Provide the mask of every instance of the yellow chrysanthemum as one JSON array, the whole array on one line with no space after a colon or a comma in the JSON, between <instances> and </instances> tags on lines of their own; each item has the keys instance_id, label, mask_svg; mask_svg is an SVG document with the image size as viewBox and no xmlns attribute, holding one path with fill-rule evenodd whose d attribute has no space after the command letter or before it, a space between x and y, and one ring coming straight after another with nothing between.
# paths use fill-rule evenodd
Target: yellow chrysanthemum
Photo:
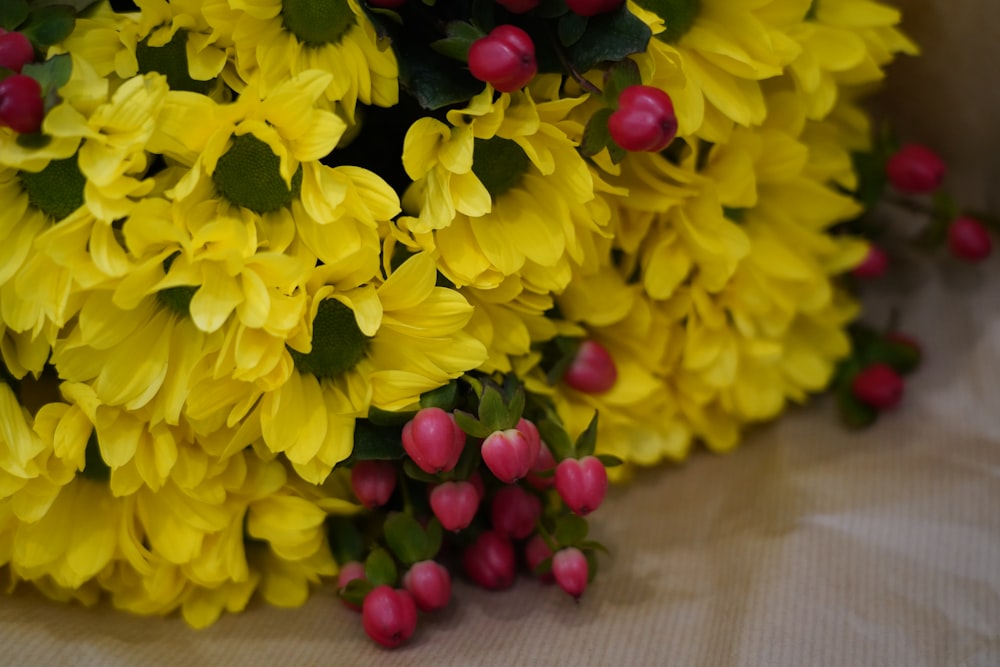
<instances>
[{"instance_id":1,"label":"yellow chrysanthemum","mask_svg":"<svg viewBox=\"0 0 1000 667\"><path fill-rule=\"evenodd\" d=\"M725 141L734 124L750 126L762 123L767 111L759 82L782 74L786 66L800 54L801 46L787 33L805 18L811 4L810 0L770 0L734 3L730 0L688 0L684 2L662 2L658 0L639 0L638 4L649 12L636 11L650 23L655 34L641 60L650 59L643 67L650 70L649 84L665 90L674 100L681 136L696 134L711 142Z\"/></svg>"},{"instance_id":2,"label":"yellow chrysanthemum","mask_svg":"<svg viewBox=\"0 0 1000 667\"><path fill-rule=\"evenodd\" d=\"M282 386L264 394L255 413L260 422L264 441L270 450L284 453L302 478L315 483L324 480L333 466L351 453L355 418L367 416L369 406L396 411L414 405L422 393L438 387L481 364L487 355L483 345L463 330L473 311L467 301L452 289L435 286L436 273L432 259L423 253L409 259L379 284L352 285L327 267L318 268L311 288L308 336L290 341L290 352L296 370Z\"/></svg>"},{"instance_id":3,"label":"yellow chrysanthemum","mask_svg":"<svg viewBox=\"0 0 1000 667\"><path fill-rule=\"evenodd\" d=\"M499 286L507 277L517 275L536 292L559 291L569 282L572 264L585 262L589 235L600 234L610 215L605 201L595 193L595 178L575 148L583 128L567 116L584 98L558 99L559 77L538 77L529 89L493 98L494 92L489 86L464 109L448 111L449 125L430 118L419 119L408 131L403 152L403 164L414 183L404 196L404 210L410 214L397 222L406 240L433 254L443 274L456 285L490 289Z\"/></svg>"},{"instance_id":4,"label":"yellow chrysanthemum","mask_svg":"<svg viewBox=\"0 0 1000 667\"><path fill-rule=\"evenodd\" d=\"M279 86L288 78L314 68L328 72L332 75L325 83L325 98L341 110L349 121L353 122L357 103L391 106L398 102L398 70L395 56L386 44L380 44L374 27L356 0L335 0L318 4L309 0L213 0L205 4L204 12L216 30L231 35L235 48L237 70L246 81L259 78L264 91Z\"/></svg>"},{"instance_id":5,"label":"yellow chrysanthemum","mask_svg":"<svg viewBox=\"0 0 1000 667\"><path fill-rule=\"evenodd\" d=\"M115 12L107 3L100 3L90 15L77 18L74 31L63 43L63 48L88 62L102 78L113 74L122 79L127 79L139 74L157 72L166 76L171 90L184 90L221 97L224 91L217 81L229 59L232 42L229 32L212 29L203 14L204 3L199 0L137 0L138 12L125 13Z\"/></svg>"}]
</instances>

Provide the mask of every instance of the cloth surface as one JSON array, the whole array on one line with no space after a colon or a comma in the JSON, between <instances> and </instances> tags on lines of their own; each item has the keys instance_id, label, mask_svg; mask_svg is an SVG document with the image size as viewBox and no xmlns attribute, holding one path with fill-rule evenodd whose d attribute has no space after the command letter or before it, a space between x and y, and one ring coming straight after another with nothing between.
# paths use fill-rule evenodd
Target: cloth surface
<instances>
[{"instance_id":1,"label":"cloth surface","mask_svg":"<svg viewBox=\"0 0 1000 667\"><path fill-rule=\"evenodd\" d=\"M911 262L871 297L869 320L884 324L891 309L900 308L901 326L925 343L926 364L908 380L905 404L862 433L849 432L838 424L830 400L821 400L749 433L742 447L727 456L698 453L685 464L640 472L629 486L614 488L592 522L593 535L610 547L598 578L578 604L556 589L522 577L513 589L492 594L456 581L453 604L445 612L423 618L413 641L399 651L382 650L365 637L357 615L341 606L331 588L320 589L305 607L289 611L259 606L195 632L177 618L136 618L103 606L91 609L54 603L25 588L0 600L0 665L165 665L455 665L800 666L804 665L994 667L1000 664L1000 398L997 380L1000 356L1000 258L977 267ZM907 136L941 150L954 168L948 184L975 206L1000 213L997 115L1000 105L995 87L981 85L1000 27L993 0L968 0L959 7L942 0L907 0L899 3L910 15L906 24L929 57L899 65L891 72L886 107Z\"/></svg>"}]
</instances>

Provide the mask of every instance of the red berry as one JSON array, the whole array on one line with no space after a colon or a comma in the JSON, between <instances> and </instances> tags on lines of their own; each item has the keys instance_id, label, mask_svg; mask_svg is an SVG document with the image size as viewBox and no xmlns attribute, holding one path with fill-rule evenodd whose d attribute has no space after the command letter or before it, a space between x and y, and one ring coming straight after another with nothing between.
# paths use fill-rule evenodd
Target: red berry
<instances>
[{"instance_id":1,"label":"red berry","mask_svg":"<svg viewBox=\"0 0 1000 667\"><path fill-rule=\"evenodd\" d=\"M551 549L543 538L539 535L535 535L524 545L524 553L526 562L529 569L534 572L540 563L553 555ZM554 581L553 575L549 572L538 576L542 582L547 583Z\"/></svg>"},{"instance_id":2,"label":"red berry","mask_svg":"<svg viewBox=\"0 0 1000 667\"><path fill-rule=\"evenodd\" d=\"M578 599L586 589L589 574L587 560L584 554L576 547L570 547L559 550L553 557L552 564L552 573L557 583L565 592Z\"/></svg>"},{"instance_id":3,"label":"red berry","mask_svg":"<svg viewBox=\"0 0 1000 667\"><path fill-rule=\"evenodd\" d=\"M493 531L487 531L480 534L476 541L463 552L463 568L467 575L480 586L490 590L504 589L513 585L516 574L516 562L513 544L506 538Z\"/></svg>"},{"instance_id":4,"label":"red berry","mask_svg":"<svg viewBox=\"0 0 1000 667\"><path fill-rule=\"evenodd\" d=\"M437 407L423 408L404 427L402 434L403 446L407 453L422 470L431 474L452 470L458 462L465 444L465 435L455 422L454 416Z\"/></svg>"},{"instance_id":5,"label":"red berry","mask_svg":"<svg viewBox=\"0 0 1000 667\"><path fill-rule=\"evenodd\" d=\"M20 74L24 65L34 61L34 49L29 39L23 34L19 32L8 32L0 36L0 66Z\"/></svg>"},{"instance_id":6,"label":"red berry","mask_svg":"<svg viewBox=\"0 0 1000 667\"><path fill-rule=\"evenodd\" d=\"M416 562L403 577L403 585L412 596L419 610L426 612L431 611L445 607L450 600L451 592L451 580L447 569L435 561L431 560Z\"/></svg>"},{"instance_id":7,"label":"red berry","mask_svg":"<svg viewBox=\"0 0 1000 667\"><path fill-rule=\"evenodd\" d=\"M497 4L501 5L509 11L513 13L525 13L535 8L540 4L541 0L497 0Z\"/></svg>"},{"instance_id":8,"label":"red berry","mask_svg":"<svg viewBox=\"0 0 1000 667\"><path fill-rule=\"evenodd\" d=\"M26 75L16 74L0 81L0 126L4 125L8 126L18 133L27 134L36 132L40 129L44 113L44 103L41 96L41 87L35 79Z\"/></svg>"},{"instance_id":9,"label":"red berry","mask_svg":"<svg viewBox=\"0 0 1000 667\"><path fill-rule=\"evenodd\" d=\"M491 501L491 515L492 527L496 532L514 539L522 539L527 537L535 531L536 524L542 512L542 506L540 498L517 485L504 487L498 490Z\"/></svg>"},{"instance_id":10,"label":"red berry","mask_svg":"<svg viewBox=\"0 0 1000 667\"><path fill-rule=\"evenodd\" d=\"M931 192L937 189L942 183L945 173L945 164L935 152L925 146L918 144L907 144L889 158L886 164L886 174L893 187L902 192L917 194Z\"/></svg>"},{"instance_id":11,"label":"red berry","mask_svg":"<svg viewBox=\"0 0 1000 667\"><path fill-rule=\"evenodd\" d=\"M553 477L549 475L545 476L536 473L551 471L556 467L556 461L551 451L544 442L540 442L539 455L529 474L525 478L528 484L538 490L543 490L551 487L554 483Z\"/></svg>"},{"instance_id":12,"label":"red berry","mask_svg":"<svg viewBox=\"0 0 1000 667\"><path fill-rule=\"evenodd\" d=\"M612 138L620 147L630 151L641 151L658 152L666 148L676 136L677 128L677 121L671 98L666 92L652 86L634 85L625 88L619 96L617 110L612 113L608 120L608 128Z\"/></svg>"},{"instance_id":13,"label":"red berry","mask_svg":"<svg viewBox=\"0 0 1000 667\"><path fill-rule=\"evenodd\" d=\"M888 256L882 248L873 244L869 246L868 252L862 262L853 269L851 273L855 276L860 278L867 279L877 278L885 273L888 267Z\"/></svg>"},{"instance_id":14,"label":"red berry","mask_svg":"<svg viewBox=\"0 0 1000 667\"><path fill-rule=\"evenodd\" d=\"M362 623L365 631L373 640L382 645L391 648L397 647L410 638L415 630L417 621L417 612L414 600L407 591L393 588L385 583L374 588L365 598L362 609Z\"/></svg>"},{"instance_id":15,"label":"red berry","mask_svg":"<svg viewBox=\"0 0 1000 667\"><path fill-rule=\"evenodd\" d=\"M585 340L581 344L573 361L563 377L566 384L577 391L594 394L605 392L612 388L617 378L617 370L613 359L608 351L598 342L591 340Z\"/></svg>"},{"instance_id":16,"label":"red berry","mask_svg":"<svg viewBox=\"0 0 1000 667\"><path fill-rule=\"evenodd\" d=\"M355 495L366 508L373 509L385 504L389 499L395 489L397 479L394 465L389 461L365 460L356 463L351 470L351 484Z\"/></svg>"},{"instance_id":17,"label":"red berry","mask_svg":"<svg viewBox=\"0 0 1000 667\"><path fill-rule=\"evenodd\" d=\"M863 403L880 410L885 410L893 408L899 403L903 396L904 386L901 376L890 366L884 363L875 363L866 367L856 375L852 382L852 390L855 396Z\"/></svg>"},{"instance_id":18,"label":"red berry","mask_svg":"<svg viewBox=\"0 0 1000 667\"><path fill-rule=\"evenodd\" d=\"M495 28L486 36L474 42L470 48L468 56L468 63L470 71L476 79L489 83L500 92L512 92L524 86L533 78L537 71L534 43L529 35L521 29L513 25L503 24Z\"/></svg>"},{"instance_id":19,"label":"red berry","mask_svg":"<svg viewBox=\"0 0 1000 667\"><path fill-rule=\"evenodd\" d=\"M341 566L338 576L337 588L343 590L351 581L358 580L364 580L366 577L365 568L363 564L357 561L350 561ZM342 603L350 609L360 612L363 608L345 599L342 599Z\"/></svg>"},{"instance_id":20,"label":"red berry","mask_svg":"<svg viewBox=\"0 0 1000 667\"><path fill-rule=\"evenodd\" d=\"M971 262L976 262L984 260L992 253L992 242L988 231L982 223L972 217L959 217L950 224L947 233L949 251L957 258Z\"/></svg>"},{"instance_id":21,"label":"red berry","mask_svg":"<svg viewBox=\"0 0 1000 667\"><path fill-rule=\"evenodd\" d=\"M599 14L610 12L618 8L626 0L566 0L569 9L576 14L589 17Z\"/></svg>"},{"instance_id":22,"label":"red berry","mask_svg":"<svg viewBox=\"0 0 1000 667\"><path fill-rule=\"evenodd\" d=\"M598 508L606 495L608 484L607 472L600 460L593 456L587 456L580 459L565 459L556 467L555 478L555 488L568 507L575 513L581 516L585 516Z\"/></svg>"},{"instance_id":23,"label":"red berry","mask_svg":"<svg viewBox=\"0 0 1000 667\"><path fill-rule=\"evenodd\" d=\"M473 519L478 509L480 501L476 487L470 482L464 481L440 483L431 490L429 500L432 511L446 530L457 531L467 527Z\"/></svg>"},{"instance_id":24,"label":"red berry","mask_svg":"<svg viewBox=\"0 0 1000 667\"><path fill-rule=\"evenodd\" d=\"M528 437L517 429L508 429L503 431L495 431L484 440L481 447L481 454L484 462L497 479L509 485L526 476L537 460L540 447L540 441Z\"/></svg>"}]
</instances>

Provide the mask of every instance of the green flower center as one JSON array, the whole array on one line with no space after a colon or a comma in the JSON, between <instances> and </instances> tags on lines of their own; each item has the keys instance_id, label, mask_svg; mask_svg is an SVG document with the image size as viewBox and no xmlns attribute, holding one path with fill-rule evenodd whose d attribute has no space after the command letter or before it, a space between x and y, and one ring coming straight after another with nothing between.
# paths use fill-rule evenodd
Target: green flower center
<instances>
[{"instance_id":1,"label":"green flower center","mask_svg":"<svg viewBox=\"0 0 1000 667\"><path fill-rule=\"evenodd\" d=\"M266 143L251 134L233 135L231 148L219 159L213 174L213 180L219 192L230 202L258 213L274 212L288 205L298 196L301 188L302 174L301 165L293 176L290 190L280 175L280 160Z\"/></svg>"},{"instance_id":2,"label":"green flower center","mask_svg":"<svg viewBox=\"0 0 1000 667\"><path fill-rule=\"evenodd\" d=\"M496 137L489 139L475 139L473 166L472 170L495 200L519 182L532 163L524 151L515 141Z\"/></svg>"},{"instance_id":3,"label":"green flower center","mask_svg":"<svg viewBox=\"0 0 1000 667\"><path fill-rule=\"evenodd\" d=\"M690 29L700 12L701 0L638 0L638 4L644 8L655 13L663 19L665 24L665 31L655 36L660 40L672 44L677 42Z\"/></svg>"},{"instance_id":4,"label":"green flower center","mask_svg":"<svg viewBox=\"0 0 1000 667\"><path fill-rule=\"evenodd\" d=\"M183 285L171 287L160 290L156 293L156 297L160 303L175 313L182 316L188 316L190 313L190 303L198 288L197 286ZM179 250L166 258L163 262L163 268L165 273L169 272L171 266L175 260L180 254Z\"/></svg>"},{"instance_id":5,"label":"green flower center","mask_svg":"<svg viewBox=\"0 0 1000 667\"><path fill-rule=\"evenodd\" d=\"M192 78L189 73L186 45L188 38L188 31L178 30L165 45L157 47L148 46L149 37L138 44L135 51L140 73L144 74L152 72L156 72L165 75L170 89L205 94L209 92L214 80L201 81Z\"/></svg>"},{"instance_id":6,"label":"green flower center","mask_svg":"<svg viewBox=\"0 0 1000 667\"><path fill-rule=\"evenodd\" d=\"M53 160L40 172L20 171L19 176L22 186L26 192L32 205L57 221L61 220L84 204L84 188L86 180L79 168L76 155L62 160Z\"/></svg>"},{"instance_id":7,"label":"green flower center","mask_svg":"<svg viewBox=\"0 0 1000 667\"><path fill-rule=\"evenodd\" d=\"M288 347L297 370L301 373L309 373L321 379L333 379L354 368L363 358L367 349L368 339L358 327L354 313L349 307L335 299L325 299L320 304L313 322L312 350L307 355Z\"/></svg>"},{"instance_id":8,"label":"green flower center","mask_svg":"<svg viewBox=\"0 0 1000 667\"><path fill-rule=\"evenodd\" d=\"M284 28L296 36L300 42L308 46L319 46L338 43L344 35L356 22L356 18L346 0L283 0L281 14Z\"/></svg>"}]
</instances>

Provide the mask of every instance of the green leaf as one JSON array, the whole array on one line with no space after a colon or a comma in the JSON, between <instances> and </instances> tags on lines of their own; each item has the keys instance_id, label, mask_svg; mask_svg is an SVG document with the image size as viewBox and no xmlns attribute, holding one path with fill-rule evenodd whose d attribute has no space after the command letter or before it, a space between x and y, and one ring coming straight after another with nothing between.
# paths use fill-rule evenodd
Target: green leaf
<instances>
[{"instance_id":1,"label":"green leaf","mask_svg":"<svg viewBox=\"0 0 1000 667\"><path fill-rule=\"evenodd\" d=\"M877 420L878 412L875 408L860 401L853 394L850 379L847 379L836 388L835 395L840 417L843 423L852 428L864 428L871 425ZM854 376L846 376L850 378Z\"/></svg>"},{"instance_id":2,"label":"green leaf","mask_svg":"<svg viewBox=\"0 0 1000 667\"><path fill-rule=\"evenodd\" d=\"M593 417L585 430L578 438L575 444L575 454L577 458L582 458L593 454L596 448L598 417L598 412L595 411Z\"/></svg>"},{"instance_id":3,"label":"green leaf","mask_svg":"<svg viewBox=\"0 0 1000 667\"><path fill-rule=\"evenodd\" d=\"M574 458L574 447L570 438L562 424L548 417L535 423L542 439L549 448L557 462L569 458Z\"/></svg>"},{"instance_id":4,"label":"green leaf","mask_svg":"<svg viewBox=\"0 0 1000 667\"><path fill-rule=\"evenodd\" d=\"M565 14L570 11L564 0L543 0L532 12L536 16L543 18L555 18Z\"/></svg>"},{"instance_id":5,"label":"green leaf","mask_svg":"<svg viewBox=\"0 0 1000 667\"><path fill-rule=\"evenodd\" d=\"M9 31L13 31L25 21L29 14L29 8L26 0L3 0L0 4L0 27Z\"/></svg>"},{"instance_id":6,"label":"green leaf","mask_svg":"<svg viewBox=\"0 0 1000 667\"><path fill-rule=\"evenodd\" d=\"M560 44L567 47L571 46L580 40L587 28L588 22L588 18L572 12L567 12L560 17L557 26L557 33Z\"/></svg>"},{"instance_id":7,"label":"green leaf","mask_svg":"<svg viewBox=\"0 0 1000 667\"><path fill-rule=\"evenodd\" d=\"M664 20L665 30L655 37L667 43L674 44L690 29L701 10L701 0L638 0L638 4L644 8L655 13Z\"/></svg>"},{"instance_id":8,"label":"green leaf","mask_svg":"<svg viewBox=\"0 0 1000 667\"><path fill-rule=\"evenodd\" d=\"M617 101L621 91L630 86L642 84L641 75L637 64L629 57L615 63L606 73L604 85L604 95L605 103L610 107L617 108Z\"/></svg>"},{"instance_id":9,"label":"green leaf","mask_svg":"<svg viewBox=\"0 0 1000 667\"><path fill-rule=\"evenodd\" d=\"M543 360L549 368L546 374L546 379L549 385L554 385L560 382L576 356L581 342L581 338L559 336L543 348ZM606 124L606 118L602 121L595 121L591 118L591 122L601 122L604 128L599 131L606 133L604 137L597 139L604 141L594 154L599 153L602 147L611 141ZM612 111L608 110L608 117Z\"/></svg>"},{"instance_id":10,"label":"green leaf","mask_svg":"<svg viewBox=\"0 0 1000 667\"><path fill-rule=\"evenodd\" d=\"M338 591L338 596L344 600L359 607L362 606L365 598L374 587L373 584L365 579L353 579L346 586Z\"/></svg>"},{"instance_id":11,"label":"green leaf","mask_svg":"<svg viewBox=\"0 0 1000 667\"><path fill-rule=\"evenodd\" d=\"M436 52L449 58L465 63L468 59L468 53L472 43L486 36L486 33L476 26L466 21L451 21L446 25L445 30L447 37L430 43L430 47Z\"/></svg>"},{"instance_id":12,"label":"green leaf","mask_svg":"<svg viewBox=\"0 0 1000 667\"><path fill-rule=\"evenodd\" d=\"M533 570L534 575L542 576L551 572L552 566L553 556L549 556L543 560L538 563Z\"/></svg>"},{"instance_id":13,"label":"green leaf","mask_svg":"<svg viewBox=\"0 0 1000 667\"><path fill-rule=\"evenodd\" d=\"M557 543L562 547L575 546L582 542L586 538L589 531L587 520L579 516L570 514L559 518L556 523L554 533L554 537Z\"/></svg>"},{"instance_id":14,"label":"green leaf","mask_svg":"<svg viewBox=\"0 0 1000 667\"><path fill-rule=\"evenodd\" d=\"M364 542L361 534L354 522L347 518L341 517L329 517L327 521L327 532L332 553L337 563L342 564L352 561L360 561L365 553Z\"/></svg>"},{"instance_id":15,"label":"green leaf","mask_svg":"<svg viewBox=\"0 0 1000 667\"><path fill-rule=\"evenodd\" d=\"M479 467L481 461L480 446L471 445L467 442L452 473L453 480L468 480Z\"/></svg>"},{"instance_id":16,"label":"green leaf","mask_svg":"<svg viewBox=\"0 0 1000 667\"><path fill-rule=\"evenodd\" d=\"M507 407L504 403L502 396L495 386L488 385L484 387L483 395L480 400L478 412L479 420L491 432L508 429L512 427L508 423Z\"/></svg>"},{"instance_id":17,"label":"green leaf","mask_svg":"<svg viewBox=\"0 0 1000 667\"><path fill-rule=\"evenodd\" d=\"M355 421L354 438L354 445L351 455L337 466L349 466L358 460L397 460L405 457L405 451L402 445L401 430L398 426L382 426L375 424L368 420L359 419Z\"/></svg>"},{"instance_id":18,"label":"green leaf","mask_svg":"<svg viewBox=\"0 0 1000 667\"><path fill-rule=\"evenodd\" d=\"M432 559L437 555L441 548L443 537L443 529L439 521L436 517L432 517L428 522L425 531L427 542L426 555L425 559Z\"/></svg>"},{"instance_id":19,"label":"green leaf","mask_svg":"<svg viewBox=\"0 0 1000 667\"><path fill-rule=\"evenodd\" d=\"M422 394L420 398L420 405L422 408L437 407L448 412L454 409L457 401L458 389L458 382L452 379L449 383L438 388Z\"/></svg>"},{"instance_id":20,"label":"green leaf","mask_svg":"<svg viewBox=\"0 0 1000 667\"><path fill-rule=\"evenodd\" d=\"M628 151L622 148L612 141L610 141L608 146L609 156L614 164L619 164L627 155Z\"/></svg>"},{"instance_id":21,"label":"green leaf","mask_svg":"<svg viewBox=\"0 0 1000 667\"><path fill-rule=\"evenodd\" d=\"M515 428L522 417L526 401L526 397L523 385L518 382L512 394L507 400L507 423L510 424L509 428Z\"/></svg>"},{"instance_id":22,"label":"green leaf","mask_svg":"<svg viewBox=\"0 0 1000 667\"><path fill-rule=\"evenodd\" d=\"M52 5L34 9L29 16L28 23L20 29L32 42L36 47L42 50L63 40L72 32L75 22L76 13L73 7L65 5Z\"/></svg>"},{"instance_id":23,"label":"green leaf","mask_svg":"<svg viewBox=\"0 0 1000 667\"><path fill-rule=\"evenodd\" d=\"M623 460L613 455L607 454L600 454L595 457L601 461L602 465L606 468L616 467L621 466L624 462Z\"/></svg>"},{"instance_id":24,"label":"green leaf","mask_svg":"<svg viewBox=\"0 0 1000 667\"><path fill-rule=\"evenodd\" d=\"M385 584L392 586L396 584L398 577L398 573L396 565L392 557L385 549L379 548L374 548L365 561L365 573L366 579L370 582L373 587Z\"/></svg>"},{"instance_id":25,"label":"green leaf","mask_svg":"<svg viewBox=\"0 0 1000 667\"><path fill-rule=\"evenodd\" d=\"M385 521L383 529L386 542L397 559L406 565L410 565L433 556L428 556L429 547L427 537L421 525L410 514L398 513L392 515Z\"/></svg>"},{"instance_id":26,"label":"green leaf","mask_svg":"<svg viewBox=\"0 0 1000 667\"><path fill-rule=\"evenodd\" d=\"M652 34L649 28L627 9L627 3L623 3L617 10L589 18L585 32L575 43L566 50L568 59L577 71L586 72L592 69L599 63L609 61L619 61L632 54L644 52Z\"/></svg>"},{"instance_id":27,"label":"green leaf","mask_svg":"<svg viewBox=\"0 0 1000 667\"><path fill-rule=\"evenodd\" d=\"M36 79L41 86L43 98L55 94L57 90L68 82L72 73L72 64L71 57L67 54L58 54L41 63L30 63L23 66L22 73Z\"/></svg>"},{"instance_id":28,"label":"green leaf","mask_svg":"<svg viewBox=\"0 0 1000 667\"><path fill-rule=\"evenodd\" d=\"M579 543L577 547L582 550L597 550L610 555L610 552L605 545L597 541L590 540L586 540Z\"/></svg>"},{"instance_id":29,"label":"green leaf","mask_svg":"<svg viewBox=\"0 0 1000 667\"><path fill-rule=\"evenodd\" d=\"M587 561L588 569L588 583L592 583L595 578L598 570L598 563L595 552L591 550L582 551Z\"/></svg>"},{"instance_id":30,"label":"green leaf","mask_svg":"<svg viewBox=\"0 0 1000 667\"><path fill-rule=\"evenodd\" d=\"M412 479L423 482L434 483L441 481L442 477L427 472L420 468L415 462L410 459L406 459L403 463L403 470L404 474Z\"/></svg>"},{"instance_id":31,"label":"green leaf","mask_svg":"<svg viewBox=\"0 0 1000 667\"><path fill-rule=\"evenodd\" d=\"M393 38L393 48L397 57L400 84L424 109L433 110L465 102L483 90L485 84L471 75L464 65L431 49L422 39L422 34L409 34L403 37L403 32L397 32Z\"/></svg>"},{"instance_id":32,"label":"green leaf","mask_svg":"<svg viewBox=\"0 0 1000 667\"><path fill-rule=\"evenodd\" d=\"M601 108L593 114L586 125L579 151L586 157L598 154L612 141L608 127L608 121L614 110L610 108ZM575 355L575 350L573 356L565 355L560 358L560 362L549 371L549 384L556 384L572 362ZM559 374L554 380L550 377L555 373Z\"/></svg>"},{"instance_id":33,"label":"green leaf","mask_svg":"<svg viewBox=\"0 0 1000 667\"><path fill-rule=\"evenodd\" d=\"M494 431L475 419L470 413L456 409L453 413L457 424L466 434L476 438L486 438Z\"/></svg>"}]
</instances>

